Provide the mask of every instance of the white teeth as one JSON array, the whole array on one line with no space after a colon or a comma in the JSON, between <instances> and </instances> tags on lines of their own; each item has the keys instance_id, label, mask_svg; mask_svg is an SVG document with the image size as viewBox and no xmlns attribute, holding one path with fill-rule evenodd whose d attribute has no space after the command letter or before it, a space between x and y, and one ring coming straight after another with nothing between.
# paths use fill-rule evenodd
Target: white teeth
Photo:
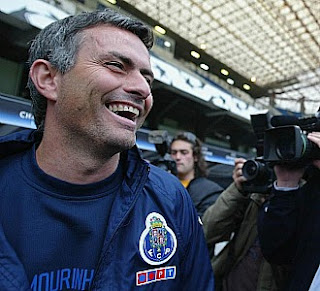
<instances>
[{"instance_id":1,"label":"white teeth","mask_svg":"<svg viewBox=\"0 0 320 291\"><path fill-rule=\"evenodd\" d=\"M118 104L120 105L110 105L109 104L108 109L111 111L115 113L122 111L130 112L136 115L137 118L139 115L139 111L138 109L131 106L124 105Z\"/></svg>"}]
</instances>

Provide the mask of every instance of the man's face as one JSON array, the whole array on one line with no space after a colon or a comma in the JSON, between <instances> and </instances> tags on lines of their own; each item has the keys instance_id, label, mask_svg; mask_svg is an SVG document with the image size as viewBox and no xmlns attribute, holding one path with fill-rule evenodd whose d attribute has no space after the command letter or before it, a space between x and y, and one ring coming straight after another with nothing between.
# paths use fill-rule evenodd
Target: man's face
<instances>
[{"instance_id":1,"label":"man's face","mask_svg":"<svg viewBox=\"0 0 320 291\"><path fill-rule=\"evenodd\" d=\"M83 38L81 42L74 67L68 72L60 77L57 100L54 109L56 121L66 136L80 140L82 144L92 148L117 152L130 148L135 144L135 133L142 124L151 109L153 100L150 86L153 80L151 69L149 53L140 39L130 32L112 26L100 25L83 31Z\"/></svg>"},{"instance_id":2,"label":"man's face","mask_svg":"<svg viewBox=\"0 0 320 291\"><path fill-rule=\"evenodd\" d=\"M175 140L171 145L171 156L174 160L176 162L178 174L179 178L184 179L190 179L190 180L194 178L194 164L195 160L193 155L192 144L186 141L180 140Z\"/></svg>"}]
</instances>

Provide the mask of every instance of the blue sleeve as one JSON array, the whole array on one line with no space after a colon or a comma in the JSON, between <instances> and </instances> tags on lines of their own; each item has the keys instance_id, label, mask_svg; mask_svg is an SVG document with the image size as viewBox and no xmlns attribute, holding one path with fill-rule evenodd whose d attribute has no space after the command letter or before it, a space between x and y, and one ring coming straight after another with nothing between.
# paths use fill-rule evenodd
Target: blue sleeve
<instances>
[{"instance_id":1,"label":"blue sleeve","mask_svg":"<svg viewBox=\"0 0 320 291\"><path fill-rule=\"evenodd\" d=\"M214 280L212 268L209 255L208 250L203 231L202 223L196 212L196 211L192 203L191 199L187 199L189 207L190 205L188 213L184 213L184 217L190 221L181 221L189 226L186 233L184 234L188 236L188 241L185 247L186 250L184 258L181 264L182 270L182 286L181 290L214 291Z\"/></svg>"},{"instance_id":2,"label":"blue sleeve","mask_svg":"<svg viewBox=\"0 0 320 291\"><path fill-rule=\"evenodd\" d=\"M275 264L285 264L290 263L294 256L296 249L299 210L298 206L299 204L300 189L291 191L278 191L273 188L273 192L267 202L260 208L258 218L258 234L263 254L268 261Z\"/></svg>"}]
</instances>

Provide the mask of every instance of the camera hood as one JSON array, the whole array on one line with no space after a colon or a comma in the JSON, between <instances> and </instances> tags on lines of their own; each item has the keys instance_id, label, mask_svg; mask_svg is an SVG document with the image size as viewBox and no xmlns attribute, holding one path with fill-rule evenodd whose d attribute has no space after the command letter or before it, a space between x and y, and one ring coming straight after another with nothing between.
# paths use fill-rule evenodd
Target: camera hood
<instances>
[{"instance_id":1,"label":"camera hood","mask_svg":"<svg viewBox=\"0 0 320 291\"><path fill-rule=\"evenodd\" d=\"M265 131L264 142L264 154L263 154L265 162L278 162L285 163L298 161L302 159L305 155L308 149L308 141L307 137L303 133L299 126L293 125L291 126L282 126L274 128L268 129Z\"/></svg>"}]
</instances>

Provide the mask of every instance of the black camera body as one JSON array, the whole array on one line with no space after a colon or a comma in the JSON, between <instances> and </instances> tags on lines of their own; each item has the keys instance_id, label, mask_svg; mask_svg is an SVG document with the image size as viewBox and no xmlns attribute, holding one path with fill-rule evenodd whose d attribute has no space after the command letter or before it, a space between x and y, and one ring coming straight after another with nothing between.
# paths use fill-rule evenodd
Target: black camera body
<instances>
[{"instance_id":1,"label":"black camera body","mask_svg":"<svg viewBox=\"0 0 320 291\"><path fill-rule=\"evenodd\" d=\"M242 168L242 172L243 176L248 180L242 183L242 190L247 193L269 193L273 182L275 178L273 170L270 164L265 162L259 158L254 159L256 160L250 160L246 161Z\"/></svg>"},{"instance_id":2,"label":"black camera body","mask_svg":"<svg viewBox=\"0 0 320 291\"><path fill-rule=\"evenodd\" d=\"M320 159L320 150L318 146L312 142L307 138L307 133L313 131L320 131L320 128L314 128L313 130L304 132L299 126L295 125L288 125L274 128L266 130L265 134L264 151L264 160L267 162L271 162L281 164L307 164L311 160Z\"/></svg>"},{"instance_id":3,"label":"black camera body","mask_svg":"<svg viewBox=\"0 0 320 291\"><path fill-rule=\"evenodd\" d=\"M269 113L264 114L251 115L251 123L255 134L257 138L257 158L253 160L248 160L244 165L242 170L243 174L247 181L243 183L243 189L247 192L251 192L268 193L272 186L275 176L272 167L277 164L287 165L291 167L303 167L311 163L311 160L320 159L320 151L319 147L307 138L307 134L314 131L320 131L320 116L304 118L298 118L290 116L275 116L271 117Z\"/></svg>"},{"instance_id":4,"label":"black camera body","mask_svg":"<svg viewBox=\"0 0 320 291\"><path fill-rule=\"evenodd\" d=\"M173 160L168 152L170 144L169 138L168 136L168 132L164 130L154 130L149 132L148 139L149 142L154 144L157 151L157 152L160 156L159 158L152 161L150 162L154 165L174 175L177 175L177 169L175 161Z\"/></svg>"}]
</instances>

